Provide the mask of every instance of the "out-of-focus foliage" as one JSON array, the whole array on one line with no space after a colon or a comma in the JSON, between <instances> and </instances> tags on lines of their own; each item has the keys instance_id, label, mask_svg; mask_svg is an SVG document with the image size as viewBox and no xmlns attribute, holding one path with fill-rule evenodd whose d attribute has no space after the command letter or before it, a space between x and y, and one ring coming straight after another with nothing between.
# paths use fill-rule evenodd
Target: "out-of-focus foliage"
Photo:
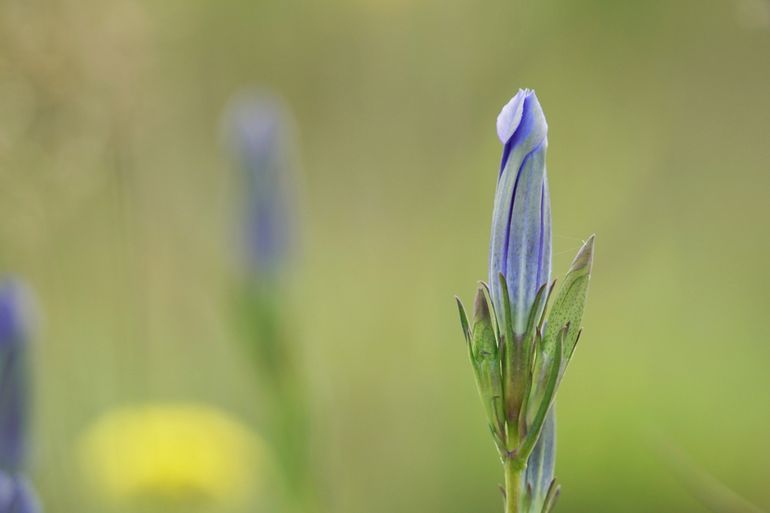
<instances>
[{"instance_id":1,"label":"out-of-focus foliage","mask_svg":"<svg viewBox=\"0 0 770 513\"><path fill-rule=\"evenodd\" d=\"M546 0L470 1L409 0L253 1L4 0L0 13L0 268L28 277L44 312L36 358L36 405L30 475L49 512L111 513L85 487L77 463L77 441L102 412L120 404L154 401L198 401L216 405L248 427L265 421L257 381L237 345L231 312L232 225L239 195L218 141L220 113L233 92L256 85L280 92L296 115L304 183L299 221L306 236L293 279L291 315L301 347L328 503L335 513L438 511L445 513L499 510L498 468L465 357L451 296L484 275L499 151L494 122L501 105L520 87L534 87L549 116L549 173L554 232L554 275L563 275L584 234L595 232L601 242L581 346L559 393L559 476L564 492L558 509L577 513L597 510L702 512L646 441L649 428L665 432L728 487L767 510L770 409L766 308L770 163L767 123L770 118L770 18L767 0L672 1Z\"/></svg>"}]
</instances>

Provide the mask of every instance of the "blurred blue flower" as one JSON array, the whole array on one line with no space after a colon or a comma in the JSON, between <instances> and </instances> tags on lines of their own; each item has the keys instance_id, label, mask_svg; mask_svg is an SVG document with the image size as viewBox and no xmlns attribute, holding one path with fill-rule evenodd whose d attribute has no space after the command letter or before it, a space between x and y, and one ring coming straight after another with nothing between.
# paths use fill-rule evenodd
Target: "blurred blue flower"
<instances>
[{"instance_id":1,"label":"blurred blue flower","mask_svg":"<svg viewBox=\"0 0 770 513\"><path fill-rule=\"evenodd\" d=\"M524 333L526 321L538 290L551 279L551 214L545 162L547 143L547 124L542 110L534 91L521 89L502 110L497 119L497 133L504 146L494 205L490 249L489 282L495 307L498 312L504 312L498 275L502 273L505 277L510 298L514 332L519 335Z\"/></svg>"},{"instance_id":2,"label":"blurred blue flower","mask_svg":"<svg viewBox=\"0 0 770 513\"><path fill-rule=\"evenodd\" d=\"M28 341L29 315L29 307L28 294L21 284L12 280L7 280L0 284L0 470L13 473L19 471L23 466L26 448L25 432L27 420L27 386L26 357Z\"/></svg>"},{"instance_id":3,"label":"blurred blue flower","mask_svg":"<svg viewBox=\"0 0 770 513\"><path fill-rule=\"evenodd\" d=\"M41 511L37 499L25 479L20 475L26 455L26 428L28 413L27 371L26 366L31 310L28 291L16 280L7 279L0 284L0 513L35 513Z\"/></svg>"},{"instance_id":4,"label":"blurred blue flower","mask_svg":"<svg viewBox=\"0 0 770 513\"><path fill-rule=\"evenodd\" d=\"M14 476L10 476L4 473L0 472L0 513L37 513L42 511L37 498L24 477Z\"/></svg>"},{"instance_id":5,"label":"blurred blue flower","mask_svg":"<svg viewBox=\"0 0 770 513\"><path fill-rule=\"evenodd\" d=\"M285 107L277 98L263 94L238 96L231 103L225 116L227 143L242 173L240 182L244 203L242 234L247 264L257 276L264 279L275 275L291 255L291 248L294 225L291 192L292 155L290 118Z\"/></svg>"}]
</instances>

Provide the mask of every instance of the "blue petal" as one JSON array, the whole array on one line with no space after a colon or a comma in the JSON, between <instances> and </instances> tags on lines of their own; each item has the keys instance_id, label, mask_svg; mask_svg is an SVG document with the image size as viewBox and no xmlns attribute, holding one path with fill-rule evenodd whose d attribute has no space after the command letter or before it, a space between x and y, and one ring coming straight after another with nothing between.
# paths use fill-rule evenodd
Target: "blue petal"
<instances>
[{"instance_id":1,"label":"blue petal","mask_svg":"<svg viewBox=\"0 0 770 513\"><path fill-rule=\"evenodd\" d=\"M507 143L518 127L522 118L524 102L525 98L532 92L528 90L519 90L515 96L503 107L497 118L497 130L498 136L503 144Z\"/></svg>"},{"instance_id":2,"label":"blue petal","mask_svg":"<svg viewBox=\"0 0 770 513\"><path fill-rule=\"evenodd\" d=\"M497 277L500 272L504 274L509 290L515 332L522 333L537 290L550 280L551 266L551 237L550 204L547 182L545 160L547 145L547 126L543 112L534 92L523 89L503 109L498 119L498 133L502 140L510 134L509 138L505 140L493 214L492 233L490 248L490 282L495 306L502 312L502 299Z\"/></svg>"}]
</instances>

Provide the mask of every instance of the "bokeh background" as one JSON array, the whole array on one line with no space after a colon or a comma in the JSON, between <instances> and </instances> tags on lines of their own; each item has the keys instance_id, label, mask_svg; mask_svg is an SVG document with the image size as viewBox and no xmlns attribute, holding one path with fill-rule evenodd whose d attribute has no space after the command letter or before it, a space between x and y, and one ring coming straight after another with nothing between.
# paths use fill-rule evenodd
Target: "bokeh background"
<instances>
[{"instance_id":1,"label":"bokeh background","mask_svg":"<svg viewBox=\"0 0 770 513\"><path fill-rule=\"evenodd\" d=\"M770 372L770 328L767 318L770 195L770 3L766 0L616 2L607 0L388 0L270 1L2 0L0 4L0 270L25 278L41 310L35 345L35 447L29 473L50 513L112 511L82 479L77 448L85 429L110 408L149 401L193 401L213 405L258 434L264 415L259 382L239 347L230 309L239 186L221 143L221 113L234 92L263 87L281 95L294 114L298 153L298 253L286 284L289 316L312 411L314 450L327 511L338 513L500 511L500 467L484 423L452 298L456 292L469 302L476 280L485 278L490 214L500 150L493 123L500 108L521 86L536 89L549 121L549 154L556 274L564 273L582 238L597 232L595 271L581 345L560 391L558 476L563 489L559 512L707 511L675 475L661 448L673 443L702 468L756 504L770 509Z\"/></svg>"}]
</instances>

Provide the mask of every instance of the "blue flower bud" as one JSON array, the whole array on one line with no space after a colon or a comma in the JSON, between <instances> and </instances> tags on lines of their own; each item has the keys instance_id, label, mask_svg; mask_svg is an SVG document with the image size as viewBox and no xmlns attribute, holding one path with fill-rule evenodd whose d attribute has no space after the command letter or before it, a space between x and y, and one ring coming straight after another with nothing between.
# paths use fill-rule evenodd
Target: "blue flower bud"
<instances>
[{"instance_id":1,"label":"blue flower bud","mask_svg":"<svg viewBox=\"0 0 770 513\"><path fill-rule=\"evenodd\" d=\"M17 476L10 476L4 473L0 472L0 513L38 513L42 511L37 498L25 478Z\"/></svg>"},{"instance_id":2,"label":"blue flower bud","mask_svg":"<svg viewBox=\"0 0 770 513\"><path fill-rule=\"evenodd\" d=\"M16 472L21 469L25 455L25 433L27 417L26 355L27 351L28 325L27 319L29 311L26 291L18 282L6 281L0 285L0 470L8 472Z\"/></svg>"},{"instance_id":3,"label":"blue flower bud","mask_svg":"<svg viewBox=\"0 0 770 513\"><path fill-rule=\"evenodd\" d=\"M542 110L534 91L521 89L508 104L504 106L497 120L497 130L499 138L504 145L494 204L490 247L489 282L496 311L503 315L504 305L498 275L502 273L506 281L510 300L513 329L517 335L523 334L526 328L526 322L538 290L551 279L551 214L545 162L547 143L547 124Z\"/></svg>"},{"instance_id":4,"label":"blue flower bud","mask_svg":"<svg viewBox=\"0 0 770 513\"><path fill-rule=\"evenodd\" d=\"M494 313L494 324L482 289L478 297L473 331L469 326L467 315L458 299L458 304L463 331L471 349L471 357L490 427L504 466L506 511L520 513L550 513L558 497L559 487L554 478L556 439L554 398L565 369L573 353L581 332L580 324L589 283L593 256L594 236L590 237L581 248L554 299L551 306L547 309L554 287L550 283L552 254L550 201L546 169L547 125L542 109L534 92L530 90L519 90L497 117L497 130L503 149L494 203L489 258L489 293ZM481 375L481 364L494 371Z\"/></svg>"},{"instance_id":5,"label":"blue flower bud","mask_svg":"<svg viewBox=\"0 0 770 513\"><path fill-rule=\"evenodd\" d=\"M229 147L241 172L239 187L243 188L244 208L242 232L246 261L252 272L263 278L275 275L290 254L293 228L290 189L291 158L289 143L289 117L280 101L268 95L239 96L232 101L226 115L226 136Z\"/></svg>"},{"instance_id":6,"label":"blue flower bud","mask_svg":"<svg viewBox=\"0 0 770 513\"><path fill-rule=\"evenodd\" d=\"M546 500L549 492L554 485L555 473L556 441L556 420L554 406L549 411L544 423L542 432L528 460L526 475L526 484L532 495L533 504L542 505Z\"/></svg>"}]
</instances>

